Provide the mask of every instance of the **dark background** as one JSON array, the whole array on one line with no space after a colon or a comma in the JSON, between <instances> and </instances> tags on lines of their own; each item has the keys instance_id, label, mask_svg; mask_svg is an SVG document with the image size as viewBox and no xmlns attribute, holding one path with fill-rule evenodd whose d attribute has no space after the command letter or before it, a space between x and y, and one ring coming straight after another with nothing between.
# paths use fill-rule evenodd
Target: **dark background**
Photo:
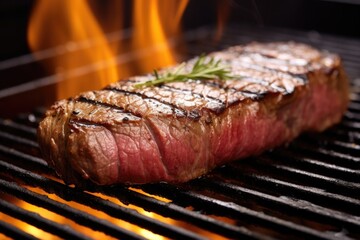
<instances>
[{"instance_id":1,"label":"dark background","mask_svg":"<svg viewBox=\"0 0 360 240\"><path fill-rule=\"evenodd\" d=\"M191 28L203 25L216 24L216 19L217 9L229 7L229 11L228 24L233 22L267 26L276 26L295 29L312 30L318 31L324 33L340 35L357 38L360 38L360 0L191 0L184 15L183 24L185 29ZM0 61L25 54L29 52L26 40L26 29L31 10L35 1L31 0L13 0L9 1L0 1ZM111 0L102 0L101 5L111 4ZM127 8L131 7L131 0L125 0ZM126 24L131 24L128 20Z\"/></svg>"}]
</instances>

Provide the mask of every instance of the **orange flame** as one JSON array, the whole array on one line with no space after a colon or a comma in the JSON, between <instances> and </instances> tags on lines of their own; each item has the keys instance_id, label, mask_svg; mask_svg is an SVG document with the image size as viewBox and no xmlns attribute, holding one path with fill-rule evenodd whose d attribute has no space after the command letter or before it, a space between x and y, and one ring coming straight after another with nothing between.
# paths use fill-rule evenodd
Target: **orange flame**
<instances>
[{"instance_id":1,"label":"orange flame","mask_svg":"<svg viewBox=\"0 0 360 240\"><path fill-rule=\"evenodd\" d=\"M229 1L218 1L217 4L218 11L217 14L218 14L217 19L217 26L215 36L215 42L220 41L225 29L225 24L227 21L230 15L230 5Z\"/></svg>"},{"instance_id":2,"label":"orange flame","mask_svg":"<svg viewBox=\"0 0 360 240\"><path fill-rule=\"evenodd\" d=\"M53 1L39 0L35 7L30 21L28 37L30 46L35 53L41 50L60 45L66 45L68 52L57 57L47 61L53 71L58 74L59 78L75 78L71 70L91 64L97 63L98 68L92 76L87 76L87 80L77 81L62 81L58 88L58 98L64 98L77 92L84 89L95 89L105 85L118 79L118 73L113 56L115 56L109 46L102 30L92 13L85 0L69 1L71 0L59 0ZM89 39L93 41L93 46L83 48L79 50L78 44L89 44Z\"/></svg>"},{"instance_id":3,"label":"orange flame","mask_svg":"<svg viewBox=\"0 0 360 240\"><path fill-rule=\"evenodd\" d=\"M126 41L119 41L120 45L110 44L104 31L109 31L109 24L112 25L111 31L122 29L121 13L124 9L123 1L111 1L110 8L106 10L111 17L107 17L108 23L98 21L86 0L56 0L52 1L38 0L33 11L29 24L28 38L30 47L34 52L35 56L39 51L62 45L66 50L52 58L45 61L51 74L56 74L59 81L57 88L57 98L62 99L86 90L97 89L126 76L152 71L153 69L171 65L176 62L171 44L167 38L178 37L180 33L179 29L181 17L189 0L176 0L172 1L156 0L134 0L133 5L133 36L130 43ZM143 52L148 49L153 49L147 54L138 54L138 62L130 66L124 64L119 67L117 56L125 51Z\"/></svg>"},{"instance_id":4,"label":"orange flame","mask_svg":"<svg viewBox=\"0 0 360 240\"><path fill-rule=\"evenodd\" d=\"M133 27L135 31L132 46L133 49L146 49L150 47L157 47L158 51L142 61L140 68L140 72L148 72L155 68L171 65L175 63L174 54L172 51L171 43L168 41L170 37L179 37L179 27L181 18L188 2L188 0L158 1L160 0L135 0L134 5ZM160 63L155 61L161 59Z\"/></svg>"}]
</instances>

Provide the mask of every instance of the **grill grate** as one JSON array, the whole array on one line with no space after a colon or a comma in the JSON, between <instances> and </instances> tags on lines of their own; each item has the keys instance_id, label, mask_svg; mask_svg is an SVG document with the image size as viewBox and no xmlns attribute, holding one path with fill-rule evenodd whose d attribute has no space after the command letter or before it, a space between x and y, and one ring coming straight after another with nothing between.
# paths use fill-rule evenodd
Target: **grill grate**
<instances>
[{"instance_id":1,"label":"grill grate","mask_svg":"<svg viewBox=\"0 0 360 240\"><path fill-rule=\"evenodd\" d=\"M210 27L197 30L189 42L187 50L183 52L184 57L196 55L216 49L253 40L263 41L293 40L309 43L317 47L339 53L343 58L345 68L351 79L351 102L342 122L336 126L320 134L304 134L288 146L276 149L258 156L231 163L215 170L204 177L176 186L163 183L129 187L124 185L100 187L89 185L86 191L63 184L41 157L36 139L36 128L45 110L41 109L9 119L0 119L0 217L0 236L5 237L25 239L34 239L45 236L72 239L88 239L106 236L115 238L134 239L154 238L149 232L153 232L159 237L179 239L233 238L256 239L356 239L360 237L360 135L360 43L356 40L283 29L262 29L237 25L229 27L221 43L215 45L207 40L213 33ZM43 231L40 235L22 226L26 223ZM55 219L50 216L55 214L61 217ZM12 220L16 220L21 225L15 225ZM28 208L29 204L40 207ZM144 234L142 229L150 231Z\"/></svg>"}]
</instances>

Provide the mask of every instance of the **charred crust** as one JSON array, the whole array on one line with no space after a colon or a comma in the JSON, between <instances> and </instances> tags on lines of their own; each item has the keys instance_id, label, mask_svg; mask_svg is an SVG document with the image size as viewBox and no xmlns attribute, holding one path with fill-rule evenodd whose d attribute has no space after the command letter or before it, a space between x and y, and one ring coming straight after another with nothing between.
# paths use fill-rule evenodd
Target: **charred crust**
<instances>
[{"instance_id":1,"label":"charred crust","mask_svg":"<svg viewBox=\"0 0 360 240\"><path fill-rule=\"evenodd\" d=\"M89 99L85 97L81 96L75 101L88 103L90 104L100 106L112 108L118 110L122 112L124 112L124 108L114 105L113 105L106 103L95 100Z\"/></svg>"},{"instance_id":2,"label":"charred crust","mask_svg":"<svg viewBox=\"0 0 360 240\"><path fill-rule=\"evenodd\" d=\"M295 78L300 79L302 80L304 84L308 82L309 81L308 77L306 73L299 74L289 73L291 75Z\"/></svg>"},{"instance_id":3,"label":"charred crust","mask_svg":"<svg viewBox=\"0 0 360 240\"><path fill-rule=\"evenodd\" d=\"M173 91L177 91L179 92L191 94L193 96L197 98L206 99L210 99L214 101L216 101L220 104L222 104L224 105L225 103L219 99L206 95L206 96L202 94L193 92L193 91L187 89L177 88L172 86L166 85L161 85L160 87L168 89ZM201 81L202 84L205 81Z\"/></svg>"},{"instance_id":4,"label":"charred crust","mask_svg":"<svg viewBox=\"0 0 360 240\"><path fill-rule=\"evenodd\" d=\"M172 103L164 101L158 98L154 97L150 97L143 93L126 90L113 87L107 87L109 88L105 88L105 90L123 93L124 94L132 95L136 95L142 98L143 99L150 99L155 101L159 103L159 104L163 104L167 106L171 107L172 110L174 114L178 117L182 117L187 116L187 114L186 110L183 109Z\"/></svg>"},{"instance_id":5,"label":"charred crust","mask_svg":"<svg viewBox=\"0 0 360 240\"><path fill-rule=\"evenodd\" d=\"M72 113L74 115L78 115L80 112L80 110L73 110Z\"/></svg>"},{"instance_id":6,"label":"charred crust","mask_svg":"<svg viewBox=\"0 0 360 240\"><path fill-rule=\"evenodd\" d=\"M201 114L198 109L196 109L191 111L187 114L188 118L189 118L193 120L199 120L201 118Z\"/></svg>"},{"instance_id":7,"label":"charred crust","mask_svg":"<svg viewBox=\"0 0 360 240\"><path fill-rule=\"evenodd\" d=\"M87 97L80 96L77 100L78 102L82 102L94 105L101 107L105 107L113 109L122 113L130 114L137 117L141 118L143 116L141 116L130 111L126 110L122 107L115 105L99 101L86 98ZM129 119L130 118L126 119L129 120Z\"/></svg>"}]
</instances>

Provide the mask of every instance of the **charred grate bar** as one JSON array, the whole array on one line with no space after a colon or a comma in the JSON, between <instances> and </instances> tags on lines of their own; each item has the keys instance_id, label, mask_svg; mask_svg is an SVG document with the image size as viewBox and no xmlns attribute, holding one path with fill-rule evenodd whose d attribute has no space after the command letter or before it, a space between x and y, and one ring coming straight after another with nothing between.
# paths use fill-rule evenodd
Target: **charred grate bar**
<instances>
[{"instance_id":1,"label":"charred grate bar","mask_svg":"<svg viewBox=\"0 0 360 240\"><path fill-rule=\"evenodd\" d=\"M30 223L35 226L39 226L44 229L59 236L59 237L75 239L90 239L86 237L86 236L68 228L68 227L58 223L48 220L34 212L28 211L18 207L13 204L3 200L0 200L0 211L6 214L10 214L15 217L19 218L26 222Z\"/></svg>"},{"instance_id":2,"label":"charred grate bar","mask_svg":"<svg viewBox=\"0 0 360 240\"><path fill-rule=\"evenodd\" d=\"M321 222L325 222L329 224L337 224L342 227L349 229L355 230L360 227L360 223L350 218L345 214L334 211L329 211L329 209L314 205L307 205L305 209L304 204L298 201L288 198L275 197L275 196L259 191L239 186L239 185L232 184L210 180L206 180L203 182L199 182L204 186L209 186L214 189L214 191L222 192L222 194L230 196L235 196L239 198L248 200L250 199L258 204L271 206L271 209L275 209L278 211L284 211L303 218L315 220Z\"/></svg>"},{"instance_id":3,"label":"charred grate bar","mask_svg":"<svg viewBox=\"0 0 360 240\"><path fill-rule=\"evenodd\" d=\"M11 224L6 222L0 221L0 231L5 235L11 237L15 239L33 240L37 240L39 238L36 238L33 236L16 227Z\"/></svg>"},{"instance_id":4,"label":"charred grate bar","mask_svg":"<svg viewBox=\"0 0 360 240\"><path fill-rule=\"evenodd\" d=\"M24 239L35 239L50 236L72 239L87 239L108 237L130 239L158 238L185 239L226 239L230 238L255 239L360 239L360 126L360 43L356 40L283 29L258 29L251 27L238 25L229 27L221 43L215 46L207 40L213 33L210 28L203 28L189 40L187 51L181 54L191 56L232 45L252 41L280 41L293 40L308 43L340 54L344 60L344 65L351 80L351 102L342 122L321 134L304 134L288 146L276 149L259 156L232 163L217 169L204 177L176 186L163 183L138 186L116 186L100 187L89 184L86 191L65 185L41 157L36 139L36 128L45 111L40 108L28 113L9 119L0 119L0 236ZM34 227L40 229L40 234L27 230Z\"/></svg>"}]
</instances>

